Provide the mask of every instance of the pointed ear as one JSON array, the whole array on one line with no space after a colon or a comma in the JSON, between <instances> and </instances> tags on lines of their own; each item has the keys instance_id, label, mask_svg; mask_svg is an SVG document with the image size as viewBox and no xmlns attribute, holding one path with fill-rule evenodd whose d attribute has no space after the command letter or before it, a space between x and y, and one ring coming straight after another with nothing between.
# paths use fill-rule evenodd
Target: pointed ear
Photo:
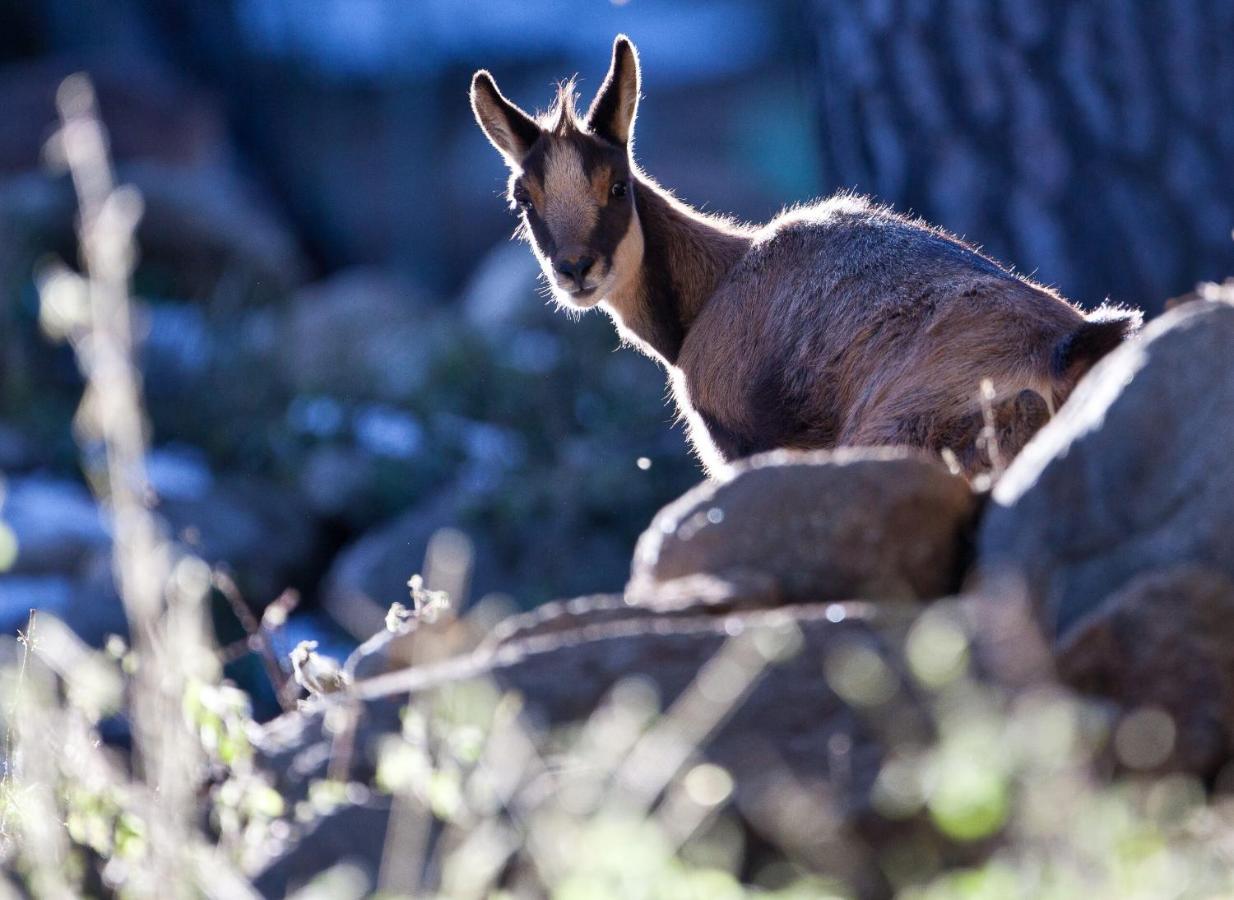
<instances>
[{"instance_id":1,"label":"pointed ear","mask_svg":"<svg viewBox=\"0 0 1234 900\"><path fill-rule=\"evenodd\" d=\"M488 71L480 70L473 76L470 93L471 105L477 121L488 139L512 167L519 166L540 134L540 128L534 120L501 94Z\"/></svg>"},{"instance_id":2,"label":"pointed ear","mask_svg":"<svg viewBox=\"0 0 1234 900\"><path fill-rule=\"evenodd\" d=\"M640 71L636 48L625 35L618 35L614 42L611 66L607 76L589 110L586 119L588 127L593 133L620 145L628 144L632 134L640 90Z\"/></svg>"}]
</instances>

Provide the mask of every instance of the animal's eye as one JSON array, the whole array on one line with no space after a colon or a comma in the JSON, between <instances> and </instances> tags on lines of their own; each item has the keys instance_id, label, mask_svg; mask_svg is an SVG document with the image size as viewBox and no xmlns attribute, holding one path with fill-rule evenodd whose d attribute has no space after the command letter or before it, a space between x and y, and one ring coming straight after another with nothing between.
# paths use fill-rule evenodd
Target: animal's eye
<instances>
[{"instance_id":1,"label":"animal's eye","mask_svg":"<svg viewBox=\"0 0 1234 900\"><path fill-rule=\"evenodd\" d=\"M519 185L513 189L513 198L515 203L524 209L528 209L532 207L532 199L528 191L523 186Z\"/></svg>"},{"instance_id":2,"label":"animal's eye","mask_svg":"<svg viewBox=\"0 0 1234 900\"><path fill-rule=\"evenodd\" d=\"M624 181L618 181L613 183L610 192L611 196L615 198L621 198L627 196L627 183Z\"/></svg>"}]
</instances>

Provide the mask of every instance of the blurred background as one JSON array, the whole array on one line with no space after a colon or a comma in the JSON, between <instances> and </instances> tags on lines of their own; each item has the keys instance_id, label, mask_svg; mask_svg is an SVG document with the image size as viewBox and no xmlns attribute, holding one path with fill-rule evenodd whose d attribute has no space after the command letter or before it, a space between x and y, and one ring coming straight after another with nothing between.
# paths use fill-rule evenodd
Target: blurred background
<instances>
[{"instance_id":1,"label":"blurred background","mask_svg":"<svg viewBox=\"0 0 1234 900\"><path fill-rule=\"evenodd\" d=\"M0 0L0 468L6 474L0 540L0 628L16 630L31 606L55 611L91 642L125 626L111 579L108 532L82 478L72 419L83 387L71 351L41 333L35 275L50 255L76 262L72 186L42 164L42 146L55 127L54 91L67 74L85 70L93 80L120 177L145 196L135 291L158 512L172 534L232 571L249 605L260 609L290 586L304 598L285 641L311 637L341 645L379 630L389 602L405 598L407 576L425 567L464 604L499 594L516 606L623 587L635 538L656 509L699 480L656 365L618 346L611 324L598 313L575 322L547 306L529 249L510 240L515 224L501 197L507 173L471 118L466 91L472 70L489 67L506 94L529 109L548 104L556 80L577 73L586 99L602 81L614 33L627 32L641 49L645 96L637 126L637 157L643 168L691 204L753 220L837 189L856 189L945 226L1086 306L1109 298L1157 313L1169 297L1234 273L1234 6L1225 0L1176 0L1155 4L1054 0L594 0L198 0ZM222 609L216 626L224 639L240 630Z\"/></svg>"}]
</instances>

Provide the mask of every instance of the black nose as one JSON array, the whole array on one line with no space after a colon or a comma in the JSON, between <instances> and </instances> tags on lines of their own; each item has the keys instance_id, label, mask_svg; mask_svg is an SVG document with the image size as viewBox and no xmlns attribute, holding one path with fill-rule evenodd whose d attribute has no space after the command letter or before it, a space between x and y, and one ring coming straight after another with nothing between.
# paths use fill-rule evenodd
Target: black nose
<instances>
[{"instance_id":1,"label":"black nose","mask_svg":"<svg viewBox=\"0 0 1234 900\"><path fill-rule=\"evenodd\" d=\"M587 275L594 263L594 258L590 256L581 256L572 260L558 258L554 263L554 268L560 273L573 281L577 289L582 289Z\"/></svg>"}]
</instances>

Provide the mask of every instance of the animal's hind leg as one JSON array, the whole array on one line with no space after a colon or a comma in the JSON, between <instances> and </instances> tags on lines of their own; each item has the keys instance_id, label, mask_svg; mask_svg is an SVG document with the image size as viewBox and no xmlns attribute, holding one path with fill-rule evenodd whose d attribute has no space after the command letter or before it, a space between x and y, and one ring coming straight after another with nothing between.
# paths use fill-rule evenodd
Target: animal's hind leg
<instances>
[{"instance_id":1,"label":"animal's hind leg","mask_svg":"<svg viewBox=\"0 0 1234 900\"><path fill-rule=\"evenodd\" d=\"M989 412L989 423L985 411L979 410L943 421L924 415L868 418L846 432L840 443L847 446L871 446L902 445L919 447L940 455L950 451L968 477L994 469L996 458L1001 465L1007 465L1050 418L1050 410L1046 400L1033 390L1025 389L1016 395L995 402Z\"/></svg>"},{"instance_id":2,"label":"animal's hind leg","mask_svg":"<svg viewBox=\"0 0 1234 900\"><path fill-rule=\"evenodd\" d=\"M1048 401L1035 391L1026 389L1013 396L994 402L988 411L979 410L955 420L939 431L932 440L930 449L940 453L948 449L955 455L962 469L969 477L1007 465L1014 459L1033 436L1049 421L1051 413Z\"/></svg>"},{"instance_id":3,"label":"animal's hind leg","mask_svg":"<svg viewBox=\"0 0 1234 900\"><path fill-rule=\"evenodd\" d=\"M875 446L902 445L927 448L931 429L930 421L920 416L877 415L864 417L860 422L849 424L842 434L838 443L841 446Z\"/></svg>"}]
</instances>

